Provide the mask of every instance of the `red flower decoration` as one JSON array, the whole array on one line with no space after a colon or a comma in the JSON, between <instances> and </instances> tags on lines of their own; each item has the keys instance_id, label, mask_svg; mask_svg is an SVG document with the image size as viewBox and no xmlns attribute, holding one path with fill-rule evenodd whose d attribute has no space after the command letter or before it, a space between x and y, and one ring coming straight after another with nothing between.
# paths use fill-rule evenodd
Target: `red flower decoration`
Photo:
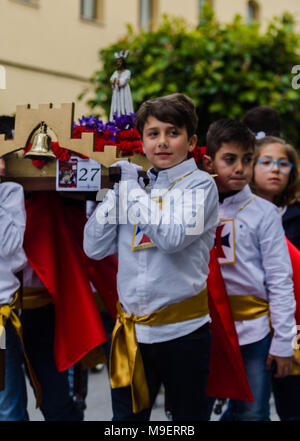
<instances>
[{"instance_id":1,"label":"red flower decoration","mask_svg":"<svg viewBox=\"0 0 300 441\"><path fill-rule=\"evenodd\" d=\"M96 136L95 151L99 152L104 151L104 146L107 145L107 141L105 141L103 134L97 134Z\"/></svg>"},{"instance_id":2,"label":"red flower decoration","mask_svg":"<svg viewBox=\"0 0 300 441\"><path fill-rule=\"evenodd\" d=\"M75 139L81 138L81 134L84 132L96 132L96 130L94 129L87 129L86 127L82 126L78 126L73 129L73 138L77 138Z\"/></svg>"},{"instance_id":3,"label":"red flower decoration","mask_svg":"<svg viewBox=\"0 0 300 441\"><path fill-rule=\"evenodd\" d=\"M132 141L137 139L140 140L140 136L138 131L136 130L138 129L127 129L129 130L125 130L118 133L117 140L121 141L124 140Z\"/></svg>"},{"instance_id":4,"label":"red flower decoration","mask_svg":"<svg viewBox=\"0 0 300 441\"><path fill-rule=\"evenodd\" d=\"M202 158L204 157L202 156L206 154L206 150L207 150L206 146L200 146L202 147L197 146L192 150L194 151L190 152L188 156L189 158L192 157L194 158L197 165L201 165L202 163Z\"/></svg>"},{"instance_id":5,"label":"red flower decoration","mask_svg":"<svg viewBox=\"0 0 300 441\"><path fill-rule=\"evenodd\" d=\"M32 160L32 164L36 167L40 169L45 165L46 161L47 160Z\"/></svg>"},{"instance_id":6,"label":"red flower decoration","mask_svg":"<svg viewBox=\"0 0 300 441\"><path fill-rule=\"evenodd\" d=\"M71 152L68 150L60 147L58 143L59 142L52 142L52 150L58 160L64 162L62 161L67 161L71 156Z\"/></svg>"}]
</instances>

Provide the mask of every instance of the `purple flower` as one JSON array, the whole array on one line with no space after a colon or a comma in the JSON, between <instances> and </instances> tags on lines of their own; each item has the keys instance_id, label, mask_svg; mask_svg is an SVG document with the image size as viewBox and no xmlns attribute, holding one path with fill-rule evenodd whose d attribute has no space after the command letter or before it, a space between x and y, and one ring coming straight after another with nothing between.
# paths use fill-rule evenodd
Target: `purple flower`
<instances>
[{"instance_id":1,"label":"purple flower","mask_svg":"<svg viewBox=\"0 0 300 441\"><path fill-rule=\"evenodd\" d=\"M129 115L123 115L117 116L116 112L115 114L114 112L114 120L115 124L120 130L124 130L132 128L134 128L134 118L135 114L133 113L132 113Z\"/></svg>"},{"instance_id":2,"label":"purple flower","mask_svg":"<svg viewBox=\"0 0 300 441\"><path fill-rule=\"evenodd\" d=\"M74 123L74 128L79 126L86 127L86 129L90 130L96 129L96 131L102 133L107 130L110 132L109 139L113 141L117 140L117 136L120 131L127 130L135 127L134 117L135 119L135 113L131 113L130 115L122 115L118 116L116 111L113 116L113 121L109 121L106 123L92 115L88 116L89 117L83 116L78 119L79 124Z\"/></svg>"}]
</instances>

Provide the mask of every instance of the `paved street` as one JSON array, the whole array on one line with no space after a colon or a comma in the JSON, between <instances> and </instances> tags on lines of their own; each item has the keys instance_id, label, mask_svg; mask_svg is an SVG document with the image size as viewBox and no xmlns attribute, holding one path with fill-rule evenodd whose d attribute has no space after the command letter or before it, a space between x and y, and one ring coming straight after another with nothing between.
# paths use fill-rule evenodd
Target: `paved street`
<instances>
[{"instance_id":1,"label":"paved street","mask_svg":"<svg viewBox=\"0 0 300 441\"><path fill-rule=\"evenodd\" d=\"M112 417L110 392L106 368L98 373L89 373L87 404L87 408L85 412L85 421L110 421ZM164 410L164 398L162 393L159 395L151 416L151 421L167 421L167 420ZM44 421L41 412L37 409L35 409L34 398L31 388L27 383L28 389L28 398L29 400L28 409L31 421ZM271 417L272 421L277 421L279 420L274 407L274 403L272 398L271 403ZM216 421L218 420L219 416L213 414L211 420Z\"/></svg>"}]
</instances>

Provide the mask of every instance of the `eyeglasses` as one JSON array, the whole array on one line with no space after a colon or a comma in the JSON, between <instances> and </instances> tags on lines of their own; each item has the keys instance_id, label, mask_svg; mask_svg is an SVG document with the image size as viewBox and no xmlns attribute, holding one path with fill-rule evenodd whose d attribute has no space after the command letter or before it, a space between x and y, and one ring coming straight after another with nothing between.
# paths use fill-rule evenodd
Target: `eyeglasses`
<instances>
[{"instance_id":1,"label":"eyeglasses","mask_svg":"<svg viewBox=\"0 0 300 441\"><path fill-rule=\"evenodd\" d=\"M270 158L259 158L257 161L262 169L266 172L272 170L275 164L277 164L280 173L285 174L289 174L293 167L293 164L289 162L290 161L284 159L277 161L274 160Z\"/></svg>"}]
</instances>

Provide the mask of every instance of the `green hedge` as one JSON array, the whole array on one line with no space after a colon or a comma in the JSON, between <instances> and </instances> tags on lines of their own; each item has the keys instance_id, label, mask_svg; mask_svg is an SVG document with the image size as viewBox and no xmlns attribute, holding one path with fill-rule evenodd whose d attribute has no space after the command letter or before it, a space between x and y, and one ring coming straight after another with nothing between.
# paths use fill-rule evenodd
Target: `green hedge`
<instances>
[{"instance_id":1,"label":"green hedge","mask_svg":"<svg viewBox=\"0 0 300 441\"><path fill-rule=\"evenodd\" d=\"M199 121L198 134L200 143L204 143L206 130L211 122L219 118L226 117L241 119L247 110L256 105L268 105L276 108L281 116L285 137L299 148L300 144L300 90L292 89L292 80L294 76L291 72L294 65L300 65L299 48L300 35L295 32L293 18L287 13L280 18L273 18L266 31L262 32L258 24L247 25L238 15L231 24L221 24L217 22L211 10L206 7L204 17L196 28L191 28L181 19L164 16L163 24L154 32L144 32L134 33L129 25L126 36L114 44L100 51L101 70L94 73L91 79L91 86L94 92L93 98L87 101L93 115L109 114L112 91L109 79L116 66L113 54L121 49L129 49L128 66L132 73L131 86L135 111L145 99L179 91L187 94L193 99L198 111ZM85 90L79 98L84 99L86 95Z\"/></svg>"}]
</instances>

